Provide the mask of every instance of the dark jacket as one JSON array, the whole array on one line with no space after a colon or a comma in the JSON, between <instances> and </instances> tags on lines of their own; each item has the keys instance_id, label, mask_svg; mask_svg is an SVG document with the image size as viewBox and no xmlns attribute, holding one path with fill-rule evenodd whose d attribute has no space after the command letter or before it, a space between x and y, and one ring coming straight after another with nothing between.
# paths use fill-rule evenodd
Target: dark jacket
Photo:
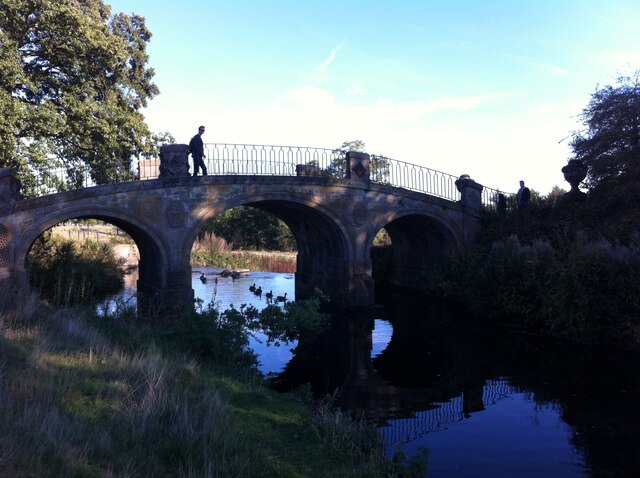
<instances>
[{"instance_id":1,"label":"dark jacket","mask_svg":"<svg viewBox=\"0 0 640 478\"><path fill-rule=\"evenodd\" d=\"M201 159L204 157L204 147L202 139L200 134L196 134L191 140L189 144L189 150L191 154L194 158Z\"/></svg>"}]
</instances>

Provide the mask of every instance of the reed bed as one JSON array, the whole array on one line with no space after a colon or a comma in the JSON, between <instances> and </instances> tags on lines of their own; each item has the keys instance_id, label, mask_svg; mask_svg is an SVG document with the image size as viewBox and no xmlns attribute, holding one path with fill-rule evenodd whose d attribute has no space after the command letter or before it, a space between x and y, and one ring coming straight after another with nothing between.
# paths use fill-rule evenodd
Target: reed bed
<instances>
[{"instance_id":1,"label":"reed bed","mask_svg":"<svg viewBox=\"0 0 640 478\"><path fill-rule=\"evenodd\" d=\"M211 233L206 233L195 242L192 250L191 261L193 265L226 268L240 268L263 271L285 273L295 273L297 266L297 252L267 251L234 251L223 238L218 237Z\"/></svg>"}]
</instances>

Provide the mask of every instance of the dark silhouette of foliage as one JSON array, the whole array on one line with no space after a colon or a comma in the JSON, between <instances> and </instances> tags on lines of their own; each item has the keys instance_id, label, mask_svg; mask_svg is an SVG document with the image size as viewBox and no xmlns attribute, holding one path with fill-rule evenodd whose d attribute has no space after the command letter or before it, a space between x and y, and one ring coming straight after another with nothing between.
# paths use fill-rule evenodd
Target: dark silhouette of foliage
<instances>
[{"instance_id":1,"label":"dark silhouette of foliage","mask_svg":"<svg viewBox=\"0 0 640 478\"><path fill-rule=\"evenodd\" d=\"M582 160L588 167L587 183L590 187L605 186L627 180L637 181L640 175L640 70L631 76L620 76L615 86L610 85L597 89L581 116L585 128L573 134L571 144L574 154L574 159Z\"/></svg>"}]
</instances>

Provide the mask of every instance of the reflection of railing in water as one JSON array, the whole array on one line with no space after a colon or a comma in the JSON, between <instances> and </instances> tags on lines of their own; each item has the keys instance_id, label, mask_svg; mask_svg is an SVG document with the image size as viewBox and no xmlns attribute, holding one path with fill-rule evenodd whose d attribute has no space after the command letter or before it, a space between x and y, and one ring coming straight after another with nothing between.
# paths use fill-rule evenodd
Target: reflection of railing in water
<instances>
[{"instance_id":1,"label":"reflection of railing in water","mask_svg":"<svg viewBox=\"0 0 640 478\"><path fill-rule=\"evenodd\" d=\"M465 418L464 403L464 393L445 402L432 403L435 408L425 411L417 412L415 418L401 419L394 419L390 425L380 429L386 447L408 443L431 432L445 429L444 425L461 421ZM486 381L483 387L482 396L482 401L485 406L492 405L511 394L515 393L519 390L504 379Z\"/></svg>"}]
</instances>

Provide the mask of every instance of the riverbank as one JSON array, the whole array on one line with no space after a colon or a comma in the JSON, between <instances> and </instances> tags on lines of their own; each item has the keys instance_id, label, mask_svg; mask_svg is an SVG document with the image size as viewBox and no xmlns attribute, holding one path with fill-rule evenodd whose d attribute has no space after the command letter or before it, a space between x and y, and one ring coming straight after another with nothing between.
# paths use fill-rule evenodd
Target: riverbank
<instances>
[{"instance_id":1,"label":"riverbank","mask_svg":"<svg viewBox=\"0 0 640 478\"><path fill-rule=\"evenodd\" d=\"M195 242L191 255L191 262L193 266L211 267L223 269L245 269L284 273L295 273L297 265L297 251L269 251L231 250L224 241L210 234ZM113 225L105 223L89 224L76 224L70 223L57 225L51 229L53 236L74 242L80 242L92 241L111 244L116 258L122 258L128 266L137 266L139 258L139 252L133 240L125 233Z\"/></svg>"},{"instance_id":2,"label":"riverbank","mask_svg":"<svg viewBox=\"0 0 640 478\"><path fill-rule=\"evenodd\" d=\"M267 389L260 375L248 368L224 366L202 357L196 343L197 330L176 330L176 326L159 326L133 316L98 318L81 309L46 309L32 297L17 304L6 295L0 298L0 422L0 476L152 476L156 477L217 476L385 476L386 468L377 434L370 424L352 419L322 403L310 407L301 395L283 394ZM167 334L172 335L171 346L167 347Z\"/></svg>"}]
</instances>

